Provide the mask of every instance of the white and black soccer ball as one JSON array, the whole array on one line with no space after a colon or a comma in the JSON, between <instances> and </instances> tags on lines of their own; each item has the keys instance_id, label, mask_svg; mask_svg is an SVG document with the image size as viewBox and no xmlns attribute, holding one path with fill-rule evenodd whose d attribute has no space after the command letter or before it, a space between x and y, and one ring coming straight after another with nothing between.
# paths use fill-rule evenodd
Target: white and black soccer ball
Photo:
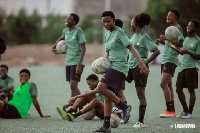
<instances>
[{"instance_id":1,"label":"white and black soccer ball","mask_svg":"<svg viewBox=\"0 0 200 133\"><path fill-rule=\"evenodd\" d=\"M99 58L94 61L93 60L92 66L91 66L94 73L98 74L102 74L106 72L111 66L111 63L108 58L102 57Z\"/></svg>"},{"instance_id":2,"label":"white and black soccer ball","mask_svg":"<svg viewBox=\"0 0 200 133\"><path fill-rule=\"evenodd\" d=\"M95 109L92 110L82 115L82 119L83 118L86 120L92 120L95 116L96 114Z\"/></svg>"},{"instance_id":3,"label":"white and black soccer ball","mask_svg":"<svg viewBox=\"0 0 200 133\"><path fill-rule=\"evenodd\" d=\"M178 40L178 37L180 33L179 34L179 29L175 26L170 26L165 30L165 34L166 38L168 38L170 40Z\"/></svg>"},{"instance_id":4,"label":"white and black soccer ball","mask_svg":"<svg viewBox=\"0 0 200 133\"><path fill-rule=\"evenodd\" d=\"M67 46L64 40L62 40L58 42L56 46L56 48L57 52L61 54L65 54L67 50Z\"/></svg>"},{"instance_id":5,"label":"white and black soccer ball","mask_svg":"<svg viewBox=\"0 0 200 133\"><path fill-rule=\"evenodd\" d=\"M110 127L113 128L117 128L118 127L120 123L120 119L118 115L114 113L112 113L111 116L110 123Z\"/></svg>"}]
</instances>

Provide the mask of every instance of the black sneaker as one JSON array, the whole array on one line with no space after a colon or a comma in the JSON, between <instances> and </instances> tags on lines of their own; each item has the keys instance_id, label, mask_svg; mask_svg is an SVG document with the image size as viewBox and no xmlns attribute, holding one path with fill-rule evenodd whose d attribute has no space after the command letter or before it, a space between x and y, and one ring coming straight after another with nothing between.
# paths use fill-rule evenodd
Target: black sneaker
<instances>
[{"instance_id":1,"label":"black sneaker","mask_svg":"<svg viewBox=\"0 0 200 133\"><path fill-rule=\"evenodd\" d=\"M107 129L102 126L103 127L96 128L98 129L93 130L94 133L96 132L107 133L111 133L111 128L109 128Z\"/></svg>"},{"instance_id":2,"label":"black sneaker","mask_svg":"<svg viewBox=\"0 0 200 133\"><path fill-rule=\"evenodd\" d=\"M128 105L128 108L124 111L123 112L123 117L125 125L128 121L129 121L131 109L132 109L131 105Z\"/></svg>"}]
</instances>

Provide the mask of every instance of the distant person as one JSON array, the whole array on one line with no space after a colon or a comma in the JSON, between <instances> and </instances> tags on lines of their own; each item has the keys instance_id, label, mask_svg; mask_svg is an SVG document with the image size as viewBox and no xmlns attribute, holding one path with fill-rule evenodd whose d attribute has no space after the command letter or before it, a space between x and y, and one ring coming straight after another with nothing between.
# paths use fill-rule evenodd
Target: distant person
<instances>
[{"instance_id":1,"label":"distant person","mask_svg":"<svg viewBox=\"0 0 200 133\"><path fill-rule=\"evenodd\" d=\"M63 106L63 110L59 108L57 108L58 111L62 118L66 120L72 121L77 117L86 113L92 110L93 109L95 109L96 115L98 118L103 119L104 119L104 96L97 91L96 89L99 82L98 77L94 74L92 74L88 76L86 80L89 87L91 91L85 93L71 98L69 101L69 103ZM70 106L72 106L69 110L65 112L66 108ZM84 107L78 112L76 112L77 109L81 107ZM85 105L87 106L84 106Z\"/></svg>"},{"instance_id":2,"label":"distant person","mask_svg":"<svg viewBox=\"0 0 200 133\"><path fill-rule=\"evenodd\" d=\"M5 40L1 35L0 38L0 65L1 63L1 54L3 54L5 52L6 48Z\"/></svg>"},{"instance_id":3,"label":"distant person","mask_svg":"<svg viewBox=\"0 0 200 133\"><path fill-rule=\"evenodd\" d=\"M195 89L199 88L198 87L198 69L199 71L198 64L198 60L200 60L200 37L196 35L196 34L200 28L200 22L197 20L191 20L188 24L187 29L188 37L186 37L183 44L183 48L180 49L180 50L175 47L175 45L167 45L172 48L180 54L183 55L183 59L182 59L180 68L177 79L176 84L176 91L178 95L178 97L183 108L183 112L178 116L176 117L184 119L188 119L192 118L192 114L196 99ZM184 92L183 93L183 88L187 88L190 95L189 104L189 109L186 102L186 98Z\"/></svg>"},{"instance_id":4,"label":"distant person","mask_svg":"<svg viewBox=\"0 0 200 133\"><path fill-rule=\"evenodd\" d=\"M8 66L6 65L0 65L0 76L1 74L0 81L0 93L4 93L3 95L9 99L7 100L11 100L12 98L13 93L14 89L14 79L12 77L8 76ZM0 99L0 100L4 100L2 99Z\"/></svg>"},{"instance_id":5,"label":"distant person","mask_svg":"<svg viewBox=\"0 0 200 133\"><path fill-rule=\"evenodd\" d=\"M27 117L28 111L30 109L32 102L35 107L41 118L42 117L51 117L49 116L44 116L41 111L40 106L37 100L37 87L35 83L29 82L28 82L30 78L31 74L29 70L25 69L22 69L19 74L20 83L21 83L16 89L13 94L13 96L12 100L8 101L8 103L6 103L0 100L0 117L6 119L14 119L21 118L23 119Z\"/></svg>"},{"instance_id":6,"label":"distant person","mask_svg":"<svg viewBox=\"0 0 200 133\"><path fill-rule=\"evenodd\" d=\"M148 67L150 62L152 62L160 53L160 52L157 45L155 44L149 36L143 29L145 25L149 25L151 21L151 17L148 14L142 13L138 15L137 15L132 19L131 23L131 27L134 32L134 33L130 39L131 43L141 57L146 66ZM140 128L145 127L144 122L144 117L146 110L147 103L146 101L145 90L147 82L147 78L148 78L144 73L140 73L140 71L138 67L139 64L136 58L130 53L128 62L129 66L129 72L126 80L130 83L134 80L135 84L135 86L138 98L140 102L139 109L139 118L135 125L132 127L136 128ZM148 53L150 52L154 53L149 57L148 58Z\"/></svg>"},{"instance_id":7,"label":"distant person","mask_svg":"<svg viewBox=\"0 0 200 133\"><path fill-rule=\"evenodd\" d=\"M171 26L175 26L179 29L180 33L178 39L174 41L175 40L169 40L165 35L161 35L159 39L156 40L157 45L159 42L163 44L164 45L164 49L161 62L161 75L162 73L161 83L160 85L162 89L163 90L167 108L165 113L158 115L162 118L167 118L176 116L176 113L174 105L174 94L172 84L172 77L174 76L175 70L179 62L178 55L178 53L174 50L168 46L168 44L170 45L172 44L176 46L176 48L180 49L183 45L184 38L183 34L183 30L179 24L177 23L180 16L180 15L179 11L175 10L170 10L168 13L166 20L169 25Z\"/></svg>"},{"instance_id":8,"label":"distant person","mask_svg":"<svg viewBox=\"0 0 200 133\"><path fill-rule=\"evenodd\" d=\"M75 26L77 25L79 21L79 17L77 14L71 13L72 14L68 15L65 21L65 25L66 27L63 31L63 32L61 36L56 42L52 49L52 51L54 54L58 54L58 52L56 50L56 44L60 41L64 39L68 48L67 49L65 61L66 75L66 80L69 81L71 89L71 97L73 97L80 94L80 90L78 88L78 82L80 82L80 81L84 66L85 66L85 55L86 49L85 45L86 41L85 36L83 30L79 27Z\"/></svg>"}]
</instances>

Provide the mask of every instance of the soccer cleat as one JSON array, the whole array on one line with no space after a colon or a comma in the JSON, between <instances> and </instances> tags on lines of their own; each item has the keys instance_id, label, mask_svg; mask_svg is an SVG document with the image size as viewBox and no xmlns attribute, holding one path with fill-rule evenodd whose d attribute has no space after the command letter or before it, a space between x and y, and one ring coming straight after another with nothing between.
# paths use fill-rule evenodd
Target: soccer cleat
<instances>
[{"instance_id":1,"label":"soccer cleat","mask_svg":"<svg viewBox=\"0 0 200 133\"><path fill-rule=\"evenodd\" d=\"M128 121L130 117L130 113L132 108L131 105L128 105L128 108L124 111L123 112L123 117L124 123L125 125Z\"/></svg>"},{"instance_id":2,"label":"soccer cleat","mask_svg":"<svg viewBox=\"0 0 200 133\"><path fill-rule=\"evenodd\" d=\"M192 118L192 115L189 113L187 113L183 115L182 114L181 119L188 119Z\"/></svg>"},{"instance_id":3,"label":"soccer cleat","mask_svg":"<svg viewBox=\"0 0 200 133\"><path fill-rule=\"evenodd\" d=\"M135 122L137 123L132 127L135 128L141 128L145 127L144 123L139 122Z\"/></svg>"},{"instance_id":4,"label":"soccer cleat","mask_svg":"<svg viewBox=\"0 0 200 133\"><path fill-rule=\"evenodd\" d=\"M169 118L174 117L174 116L173 112L167 111L165 113L158 115L162 118Z\"/></svg>"},{"instance_id":5,"label":"soccer cleat","mask_svg":"<svg viewBox=\"0 0 200 133\"><path fill-rule=\"evenodd\" d=\"M111 133L111 128L109 128L107 129L102 126L103 127L96 128L98 129L93 130L94 133L96 132L107 133Z\"/></svg>"},{"instance_id":6,"label":"soccer cleat","mask_svg":"<svg viewBox=\"0 0 200 133\"><path fill-rule=\"evenodd\" d=\"M73 121L75 118L72 114L68 113L66 114L69 119L67 120L69 121Z\"/></svg>"},{"instance_id":7,"label":"soccer cleat","mask_svg":"<svg viewBox=\"0 0 200 133\"><path fill-rule=\"evenodd\" d=\"M182 116L187 114L188 113L183 111L181 114L176 116L176 118L181 118Z\"/></svg>"},{"instance_id":8,"label":"soccer cleat","mask_svg":"<svg viewBox=\"0 0 200 133\"><path fill-rule=\"evenodd\" d=\"M66 112L63 110L57 107L57 110L61 117L65 120L69 120L69 117L68 117Z\"/></svg>"},{"instance_id":9,"label":"soccer cleat","mask_svg":"<svg viewBox=\"0 0 200 133\"><path fill-rule=\"evenodd\" d=\"M176 111L173 111L172 113L172 117L176 117L177 113L176 115Z\"/></svg>"},{"instance_id":10,"label":"soccer cleat","mask_svg":"<svg viewBox=\"0 0 200 133\"><path fill-rule=\"evenodd\" d=\"M113 107L112 109L112 113L116 113L117 114L122 113L122 110L118 109L117 107Z\"/></svg>"}]
</instances>

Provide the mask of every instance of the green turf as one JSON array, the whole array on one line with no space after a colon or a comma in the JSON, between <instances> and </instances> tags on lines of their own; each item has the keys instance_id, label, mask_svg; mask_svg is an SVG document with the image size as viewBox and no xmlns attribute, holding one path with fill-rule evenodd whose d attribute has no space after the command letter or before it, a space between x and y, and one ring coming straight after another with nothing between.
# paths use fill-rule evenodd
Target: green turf
<instances>
[{"instance_id":1,"label":"green turf","mask_svg":"<svg viewBox=\"0 0 200 133\"><path fill-rule=\"evenodd\" d=\"M32 114L25 119L21 120L8 120L0 119L0 133L33 133L31 132L40 133L89 133L95 128L102 125L103 121L96 118L91 121L86 121L81 118L75 119L73 122L63 121L57 112L56 107L60 107L67 102L70 96L70 89L69 85L65 80L65 68L61 66L50 66L46 67L28 67L31 71L31 81L36 83L38 88L39 93L38 98L42 111L44 115L51 115L51 118L40 118L33 105L28 113ZM126 84L125 96L126 96L128 101L133 107L131 114L130 122L125 125L120 125L117 129L112 129L112 133L122 133L145 132L149 133L153 132L158 133L164 132L168 133L173 132L181 133L186 132L196 133L200 132L200 123L199 125L200 117L199 113L200 111L200 102L199 98L200 94L200 89L196 90L196 94L197 98L193 113L193 118L188 120L184 120L175 118L159 118L158 115L164 112L166 109L163 93L161 89L159 84L161 79L160 70L160 66L150 66L150 73L146 90L147 104L148 104L146 113L145 118L145 123L146 127L142 129L132 129L133 124L137 121L138 117L138 111L139 101L138 101L134 85L134 83ZM80 81L79 87L82 93L88 90L85 80L88 75L92 73L90 66L86 66L83 73L81 83ZM19 84L19 80L18 75L21 68L10 68L9 75L15 78L15 88ZM171 128L171 126L175 126L175 124L195 124L195 129L179 129ZM182 108L177 98L177 94L175 92L175 107L178 114L182 112ZM176 72L173 79L173 86L175 86L175 82L177 77L177 72ZM186 96L188 101L189 96L187 90L185 89Z\"/></svg>"}]
</instances>

